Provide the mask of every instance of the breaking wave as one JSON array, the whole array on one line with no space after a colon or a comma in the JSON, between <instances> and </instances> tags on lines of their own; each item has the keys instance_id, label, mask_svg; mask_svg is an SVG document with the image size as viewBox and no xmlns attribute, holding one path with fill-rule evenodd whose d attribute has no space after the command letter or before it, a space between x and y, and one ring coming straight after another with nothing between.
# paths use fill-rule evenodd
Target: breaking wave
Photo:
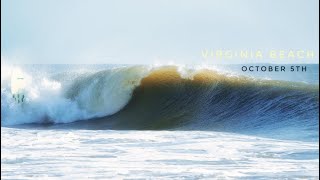
<instances>
[{"instance_id":1,"label":"breaking wave","mask_svg":"<svg viewBox=\"0 0 320 180\"><path fill-rule=\"evenodd\" d=\"M41 125L48 124L52 127L98 129L121 129L160 130L164 129L197 130L209 130L268 134L286 136L297 136L313 138L317 138L319 107L319 89L318 85L294 82L256 79L243 76L226 74L219 71L207 68L199 68L193 69L176 66L162 66L158 67L140 66L115 67L97 71L69 72L57 73L49 77L40 74L36 76L25 73L27 84L24 90L27 98L25 102L18 104L13 100L10 90L10 73L14 67L5 66L1 80L1 125L36 124Z\"/></svg>"}]
</instances>

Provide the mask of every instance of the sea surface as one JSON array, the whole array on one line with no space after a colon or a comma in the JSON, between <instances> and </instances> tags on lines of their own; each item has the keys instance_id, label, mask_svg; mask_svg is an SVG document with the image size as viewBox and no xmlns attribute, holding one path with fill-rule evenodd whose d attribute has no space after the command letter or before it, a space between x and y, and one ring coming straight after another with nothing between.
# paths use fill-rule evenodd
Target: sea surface
<instances>
[{"instance_id":1,"label":"sea surface","mask_svg":"<svg viewBox=\"0 0 320 180\"><path fill-rule=\"evenodd\" d=\"M284 65L289 69L285 72L241 72L242 65L179 65L175 64L165 65L12 65L2 62L1 71L1 179L8 179L319 179L319 64L305 64L307 72L289 72L290 65ZM261 66L276 66L273 64L257 64ZM24 97L23 102L17 96Z\"/></svg>"}]
</instances>

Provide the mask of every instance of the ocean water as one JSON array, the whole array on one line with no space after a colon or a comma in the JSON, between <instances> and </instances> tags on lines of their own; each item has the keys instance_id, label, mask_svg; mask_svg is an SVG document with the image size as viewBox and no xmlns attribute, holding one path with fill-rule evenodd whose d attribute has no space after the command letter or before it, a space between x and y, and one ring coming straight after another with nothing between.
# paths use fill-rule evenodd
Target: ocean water
<instances>
[{"instance_id":1,"label":"ocean water","mask_svg":"<svg viewBox=\"0 0 320 180\"><path fill-rule=\"evenodd\" d=\"M199 66L175 65L17 65L2 64L1 71L1 173L2 179L158 179L319 179L319 86L318 81L319 65L307 65L307 72L241 72L241 65L203 65ZM18 102L13 95L25 95L24 103ZM20 77L22 81L12 81Z\"/></svg>"}]
</instances>

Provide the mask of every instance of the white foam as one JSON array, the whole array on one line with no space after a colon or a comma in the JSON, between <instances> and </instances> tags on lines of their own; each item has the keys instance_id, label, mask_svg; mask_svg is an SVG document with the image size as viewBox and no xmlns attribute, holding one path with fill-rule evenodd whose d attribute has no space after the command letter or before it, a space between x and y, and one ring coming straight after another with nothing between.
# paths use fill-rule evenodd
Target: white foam
<instances>
[{"instance_id":1,"label":"white foam","mask_svg":"<svg viewBox=\"0 0 320 180\"><path fill-rule=\"evenodd\" d=\"M124 131L48 130L44 131L7 128L2 128L1 155L1 174L3 178L14 179L36 178L43 179L49 178L58 179L81 179L86 178L93 179L97 178L108 179L183 179L187 178L194 179L298 179L319 179L319 167L318 144L309 142L277 140L219 132L179 131Z\"/></svg>"},{"instance_id":2,"label":"white foam","mask_svg":"<svg viewBox=\"0 0 320 180\"><path fill-rule=\"evenodd\" d=\"M17 66L12 66L6 65L1 67L5 76L1 76L1 109L3 113L1 115L1 123L4 125L9 125L29 123L41 123L49 121L55 123L67 123L75 121L110 115L117 112L125 106L131 98L134 88L140 84L140 80L147 74L148 69L139 67L123 68L114 68L99 72L83 74L73 77L73 81L79 84L72 83L68 85L62 83L63 81L54 80L41 74L34 75L32 72L28 72ZM26 98L24 103L16 103L12 97L11 86L10 80L12 76L12 68L22 76L26 78L23 90ZM68 96L66 92L71 92L72 97Z\"/></svg>"}]
</instances>

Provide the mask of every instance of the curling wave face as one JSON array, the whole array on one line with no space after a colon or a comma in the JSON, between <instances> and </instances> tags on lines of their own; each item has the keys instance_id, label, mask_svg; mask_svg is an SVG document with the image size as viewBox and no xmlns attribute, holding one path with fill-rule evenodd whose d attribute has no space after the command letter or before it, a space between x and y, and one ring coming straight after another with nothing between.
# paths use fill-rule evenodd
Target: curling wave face
<instances>
[{"instance_id":1,"label":"curling wave face","mask_svg":"<svg viewBox=\"0 0 320 180\"><path fill-rule=\"evenodd\" d=\"M190 69L177 66L162 66L158 67L138 66L128 66L103 69L98 71L72 72L57 73L47 78L40 76L36 77L26 74L29 78L26 89L26 102L22 104L15 103L11 97L10 91L9 75L5 74L1 80L1 121L2 125L28 124L32 123L49 125L53 127L94 129L136 129L143 130L147 129L158 130L164 129L195 130L210 130L261 134L273 136L290 137L309 139L317 139L319 107L319 85L294 82L256 79L243 76L230 75L214 70L206 68Z\"/></svg>"}]
</instances>

